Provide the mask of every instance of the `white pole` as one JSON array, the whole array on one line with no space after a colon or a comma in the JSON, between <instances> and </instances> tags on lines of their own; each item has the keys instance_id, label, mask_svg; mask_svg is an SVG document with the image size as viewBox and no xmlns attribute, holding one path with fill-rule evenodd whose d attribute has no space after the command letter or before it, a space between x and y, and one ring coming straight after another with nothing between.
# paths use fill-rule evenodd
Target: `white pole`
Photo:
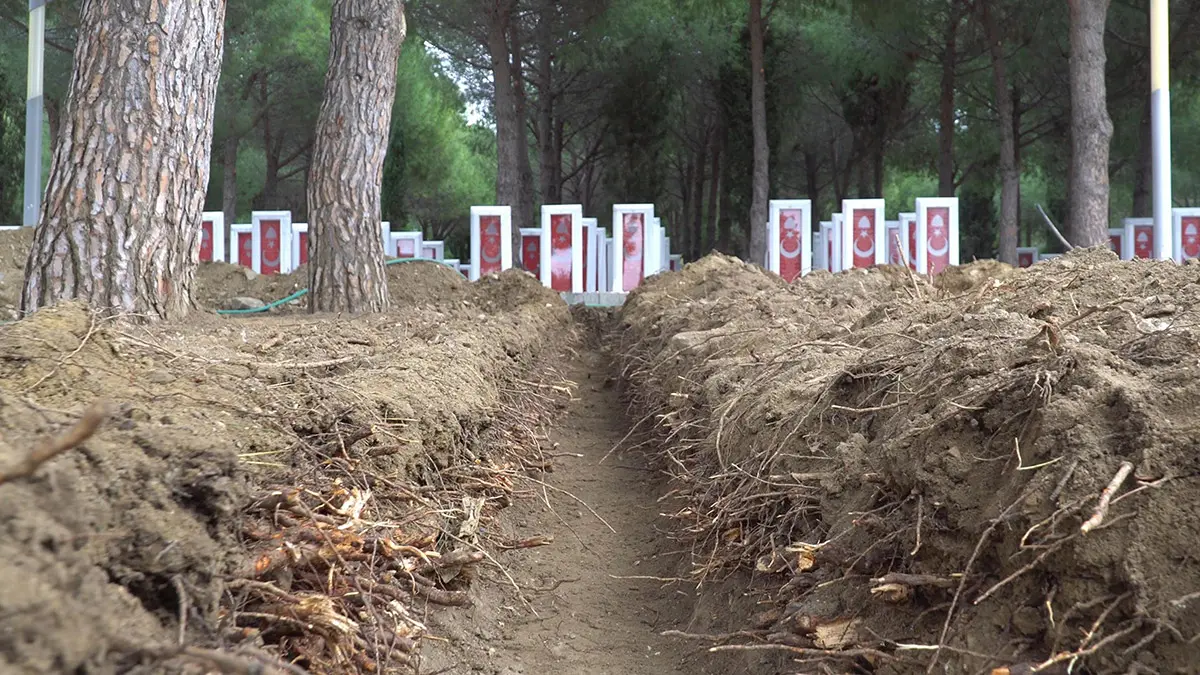
<instances>
[{"instance_id":1,"label":"white pole","mask_svg":"<svg viewBox=\"0 0 1200 675\"><path fill-rule=\"evenodd\" d=\"M1169 72L1169 41L1168 0L1151 0L1150 6L1151 48L1151 95L1153 174L1154 258L1162 260L1173 258L1172 226L1171 155Z\"/></svg>"},{"instance_id":2,"label":"white pole","mask_svg":"<svg viewBox=\"0 0 1200 675\"><path fill-rule=\"evenodd\" d=\"M29 0L29 22L25 148L23 224L28 227L35 227L38 221L42 194L41 176L42 160L43 82L45 8L46 0Z\"/></svg>"}]
</instances>

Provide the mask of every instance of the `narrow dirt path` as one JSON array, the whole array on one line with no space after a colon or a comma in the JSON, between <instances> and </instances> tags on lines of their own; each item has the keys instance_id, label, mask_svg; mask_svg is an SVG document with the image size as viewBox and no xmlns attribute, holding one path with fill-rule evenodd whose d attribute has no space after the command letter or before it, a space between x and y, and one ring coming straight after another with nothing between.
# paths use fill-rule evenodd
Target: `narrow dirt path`
<instances>
[{"instance_id":1,"label":"narrow dirt path","mask_svg":"<svg viewBox=\"0 0 1200 675\"><path fill-rule=\"evenodd\" d=\"M672 675L685 672L684 657L693 650L659 633L686 623L692 602L677 585L666 586L655 579L673 576L679 558L669 552L656 499L662 488L656 475L630 458L614 455L600 462L629 428L616 389L605 382L611 370L604 354L584 350L564 374L579 385L576 397L550 434L556 453L565 453L554 460L554 472L541 477L549 485L536 500L525 500L508 510L508 521L521 533L553 534L553 545L505 554L500 560L525 591L534 612L517 597L510 583L500 574L482 587L476 606L458 615L471 629L449 617L438 621L443 636L448 634L450 649L429 644L422 673L490 672L505 675L555 673L590 675Z\"/></svg>"}]
</instances>

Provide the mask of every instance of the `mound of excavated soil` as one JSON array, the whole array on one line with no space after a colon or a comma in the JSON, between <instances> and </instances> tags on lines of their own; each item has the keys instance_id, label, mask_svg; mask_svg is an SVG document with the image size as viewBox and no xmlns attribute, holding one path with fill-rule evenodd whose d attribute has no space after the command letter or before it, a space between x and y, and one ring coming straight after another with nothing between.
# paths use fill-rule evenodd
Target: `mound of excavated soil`
<instances>
[{"instance_id":1,"label":"mound of excavated soil","mask_svg":"<svg viewBox=\"0 0 1200 675\"><path fill-rule=\"evenodd\" d=\"M664 444L664 463L685 501L676 515L693 551L695 577L712 582L739 568L755 574L752 592L766 612L724 628L745 631L729 641L775 644L786 659L885 673L947 672L1062 672L1119 673L1193 673L1200 662L1200 490L1200 427L1194 421L1200 397L1200 266L1118 261L1108 250L1083 250L1026 270L967 268L933 286L887 269L815 275L793 284L718 254L652 279L631 296L621 312L623 362L631 396ZM1105 508L1100 493L1120 476Z\"/></svg>"},{"instance_id":2,"label":"mound of excavated soil","mask_svg":"<svg viewBox=\"0 0 1200 675\"><path fill-rule=\"evenodd\" d=\"M175 672L182 663L171 648L178 640L235 654L241 665L217 668L223 672L255 672L271 654L319 673L398 672L413 664L432 605L468 603L472 568L493 544L488 525L519 484L520 453L531 450L530 433L555 407L543 387L543 359L571 331L568 309L561 303L522 303L484 316L410 307L404 314L333 320L327 316L273 316L251 321L200 315L186 325L138 326L93 316L76 304L64 303L0 328L0 472L7 470L48 439L64 434L88 406L104 400L111 414L96 434L24 478L0 483L0 671L28 673ZM212 669L219 664L193 652L183 658Z\"/></svg>"},{"instance_id":3,"label":"mound of excavated soil","mask_svg":"<svg viewBox=\"0 0 1200 675\"><path fill-rule=\"evenodd\" d=\"M193 299L200 308L207 310L227 309L231 299L237 297L253 298L269 303L288 296L299 290L308 286L308 269L305 265L287 275L261 275L246 267L220 262L200 263L197 269L193 291ZM279 308L280 312L293 311L307 307L306 299L302 298L287 306Z\"/></svg>"},{"instance_id":4,"label":"mound of excavated soil","mask_svg":"<svg viewBox=\"0 0 1200 675\"><path fill-rule=\"evenodd\" d=\"M514 286L494 277L480 281L486 289L469 290L474 286L458 271L437 263L417 261L387 266L389 293L395 309L437 306L443 308L467 303L489 311L517 305L531 299L536 291L525 285ZM192 293L195 301L202 310L227 309L232 298L253 298L268 304L309 286L309 272L306 264L286 275L260 275L243 266L218 262L199 264ZM17 319L26 261L34 232L29 227L20 230L0 232L0 320ZM274 310L274 314L292 314L307 310L307 299L303 297ZM516 300L509 299L506 294L517 291Z\"/></svg>"},{"instance_id":5,"label":"mound of excavated soil","mask_svg":"<svg viewBox=\"0 0 1200 675\"><path fill-rule=\"evenodd\" d=\"M225 309L230 299L237 297L250 297L269 303L288 296L309 285L309 272L306 264L286 275L260 275L245 267L223 263L203 263L198 270L194 298L203 309ZM469 282L457 271L438 263L418 261L387 266L389 293L394 308L399 309L458 303L465 295ZM307 310L307 297L302 297L291 303L277 309L275 313L293 313Z\"/></svg>"}]
</instances>

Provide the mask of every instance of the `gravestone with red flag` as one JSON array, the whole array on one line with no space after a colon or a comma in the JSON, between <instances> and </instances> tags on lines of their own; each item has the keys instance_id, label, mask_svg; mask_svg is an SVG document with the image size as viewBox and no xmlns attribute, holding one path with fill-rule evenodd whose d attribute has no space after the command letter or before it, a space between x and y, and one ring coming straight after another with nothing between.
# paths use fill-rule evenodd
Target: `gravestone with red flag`
<instances>
[{"instance_id":1,"label":"gravestone with red flag","mask_svg":"<svg viewBox=\"0 0 1200 675\"><path fill-rule=\"evenodd\" d=\"M812 233L811 200L800 200L771 200L768 205L769 209L768 234L768 268L790 282L810 272L812 268Z\"/></svg>"},{"instance_id":2,"label":"gravestone with red flag","mask_svg":"<svg viewBox=\"0 0 1200 675\"><path fill-rule=\"evenodd\" d=\"M473 281L485 276L498 273L513 266L511 227L512 218L510 206L471 206L471 242L469 266L469 278Z\"/></svg>"}]
</instances>

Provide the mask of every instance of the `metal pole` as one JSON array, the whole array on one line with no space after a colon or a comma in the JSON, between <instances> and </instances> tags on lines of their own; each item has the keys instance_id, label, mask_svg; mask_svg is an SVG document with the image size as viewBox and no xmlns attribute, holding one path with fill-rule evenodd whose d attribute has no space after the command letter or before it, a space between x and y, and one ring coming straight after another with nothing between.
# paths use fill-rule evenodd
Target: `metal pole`
<instances>
[{"instance_id":1,"label":"metal pole","mask_svg":"<svg viewBox=\"0 0 1200 675\"><path fill-rule=\"evenodd\" d=\"M42 166L43 86L45 8L46 0L29 0L29 21L25 152L23 225L34 228L38 223L42 193L41 176Z\"/></svg>"},{"instance_id":2,"label":"metal pole","mask_svg":"<svg viewBox=\"0 0 1200 675\"><path fill-rule=\"evenodd\" d=\"M1150 9L1152 147L1153 151L1153 207L1155 242L1154 258L1159 259L1171 259L1174 254L1172 219L1171 150L1169 77L1169 39L1168 0L1151 0Z\"/></svg>"}]
</instances>

